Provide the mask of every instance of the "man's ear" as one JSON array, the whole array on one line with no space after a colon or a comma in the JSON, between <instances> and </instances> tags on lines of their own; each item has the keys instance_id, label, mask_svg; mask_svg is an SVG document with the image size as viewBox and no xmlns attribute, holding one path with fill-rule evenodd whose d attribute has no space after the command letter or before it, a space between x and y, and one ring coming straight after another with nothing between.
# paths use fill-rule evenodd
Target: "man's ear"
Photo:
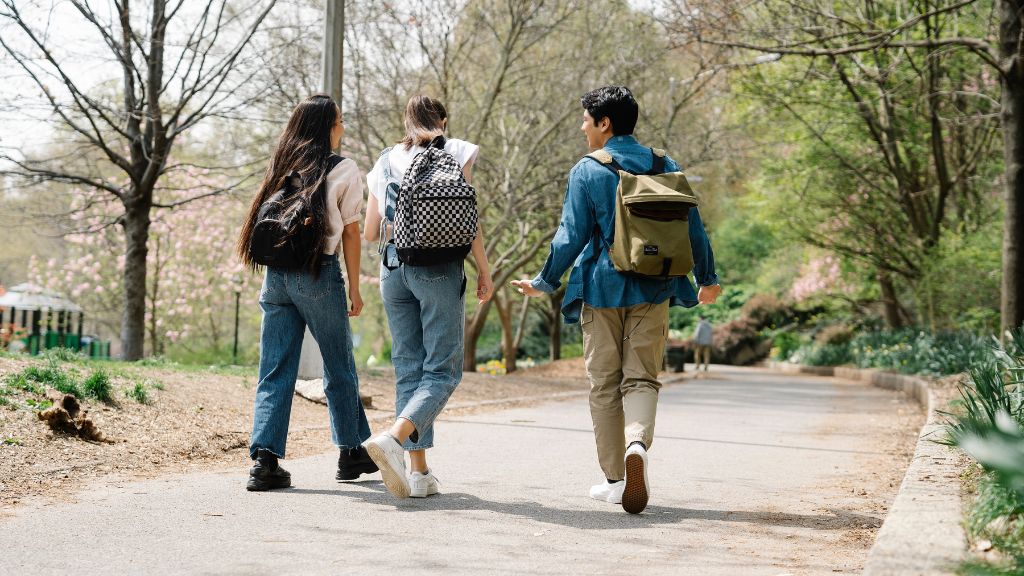
<instances>
[{"instance_id":1,"label":"man's ear","mask_svg":"<svg viewBox=\"0 0 1024 576\"><path fill-rule=\"evenodd\" d=\"M603 132L612 132L612 124L610 119L608 116L604 116L597 124L597 127Z\"/></svg>"}]
</instances>

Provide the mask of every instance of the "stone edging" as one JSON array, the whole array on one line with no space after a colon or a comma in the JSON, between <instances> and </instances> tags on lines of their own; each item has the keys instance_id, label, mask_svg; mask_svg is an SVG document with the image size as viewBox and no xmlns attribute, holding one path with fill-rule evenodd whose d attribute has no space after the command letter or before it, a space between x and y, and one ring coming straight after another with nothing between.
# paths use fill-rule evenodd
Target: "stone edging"
<instances>
[{"instance_id":1,"label":"stone edging","mask_svg":"<svg viewBox=\"0 0 1024 576\"><path fill-rule=\"evenodd\" d=\"M904 392L927 410L927 420L921 430L913 457L896 497L869 553L863 572L865 576L927 576L953 574L957 565L965 556L966 538L961 524L962 514L959 477L955 456L950 448L933 442L942 429L936 398L927 381L921 378L873 370L841 367L818 367L772 362L768 365L774 369L792 373L804 373L865 382L878 387Z\"/></svg>"}]
</instances>

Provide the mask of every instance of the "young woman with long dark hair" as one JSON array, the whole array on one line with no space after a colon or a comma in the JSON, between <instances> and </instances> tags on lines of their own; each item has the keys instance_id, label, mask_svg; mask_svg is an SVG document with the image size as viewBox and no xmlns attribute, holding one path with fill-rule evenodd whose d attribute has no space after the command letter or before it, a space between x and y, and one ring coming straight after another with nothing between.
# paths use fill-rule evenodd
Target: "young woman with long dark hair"
<instances>
[{"instance_id":1,"label":"young woman with long dark hair","mask_svg":"<svg viewBox=\"0 0 1024 576\"><path fill-rule=\"evenodd\" d=\"M263 315L260 345L259 381L256 393L250 456L254 461L246 489L256 491L290 487L290 474L278 465L278 458L283 458L302 342L307 325L319 346L324 362L324 385L330 417L333 443L340 448L337 480L347 480L378 470L360 444L370 436L370 429L360 400L348 317L358 316L363 306L358 283L360 259L359 220L362 212L363 178L354 161L333 155L345 131L339 107L328 95L314 95L296 105L281 136L239 237L238 253L243 262L254 270L258 267L250 250L258 215L263 204L285 185L291 174L299 175L291 180L310 205L315 242L300 268L267 267L260 298ZM349 281L348 304L338 251L343 255Z\"/></svg>"}]
</instances>

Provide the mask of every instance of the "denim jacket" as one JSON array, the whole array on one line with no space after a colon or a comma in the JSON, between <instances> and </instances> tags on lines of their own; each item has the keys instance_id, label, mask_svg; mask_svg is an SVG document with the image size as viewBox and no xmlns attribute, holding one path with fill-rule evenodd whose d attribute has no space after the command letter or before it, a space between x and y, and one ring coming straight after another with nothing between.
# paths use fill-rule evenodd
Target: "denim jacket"
<instances>
[{"instance_id":1,"label":"denim jacket","mask_svg":"<svg viewBox=\"0 0 1024 576\"><path fill-rule=\"evenodd\" d=\"M532 282L532 286L545 293L553 293L561 284L561 276L573 265L561 310L566 323L578 322L583 303L598 308L627 307L643 303L659 303L671 298L670 306L692 307L698 304L695 289L688 276L663 280L627 276L615 270L607 251L613 238L618 177L595 160L583 157L570 171L560 224L551 243L549 254L541 272ZM696 207L690 210L688 229L694 260L694 276L700 287L718 284L712 249ZM631 135L613 136L604 147L624 169L640 172L649 170L653 159L650 149L643 146ZM675 161L666 157L665 171L679 170Z\"/></svg>"}]
</instances>

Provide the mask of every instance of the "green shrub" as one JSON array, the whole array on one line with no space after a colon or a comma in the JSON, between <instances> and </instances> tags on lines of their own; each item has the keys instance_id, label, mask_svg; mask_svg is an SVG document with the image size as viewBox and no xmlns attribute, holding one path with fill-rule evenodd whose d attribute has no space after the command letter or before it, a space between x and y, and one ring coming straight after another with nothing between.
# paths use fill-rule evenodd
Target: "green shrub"
<instances>
[{"instance_id":1,"label":"green shrub","mask_svg":"<svg viewBox=\"0 0 1024 576\"><path fill-rule=\"evenodd\" d=\"M997 565L981 562L971 562L961 567L961 572L969 574L1024 574L1024 478L1024 332L1015 331L1004 346L990 347L988 359L979 361L971 371L970 381L960 387L960 413L947 415L947 437L940 442L956 445L982 465L986 472L979 482L977 496L971 506L967 518L967 530L974 539L987 538L1005 560Z\"/></svg>"},{"instance_id":2,"label":"green shrub","mask_svg":"<svg viewBox=\"0 0 1024 576\"><path fill-rule=\"evenodd\" d=\"M95 370L83 383L82 387L86 395L100 401L108 403L112 401L112 388L109 376L103 369Z\"/></svg>"},{"instance_id":3,"label":"green shrub","mask_svg":"<svg viewBox=\"0 0 1024 576\"><path fill-rule=\"evenodd\" d=\"M843 344L828 344L822 345L814 344L816 345L807 346L798 351L795 356L801 363L813 366L838 366L848 364L854 360L849 345Z\"/></svg>"},{"instance_id":4,"label":"green shrub","mask_svg":"<svg viewBox=\"0 0 1024 576\"><path fill-rule=\"evenodd\" d=\"M772 335L773 347L772 355L776 360L783 361L789 360L793 353L803 345L803 340L798 333L790 331L781 331Z\"/></svg>"},{"instance_id":5,"label":"green shrub","mask_svg":"<svg viewBox=\"0 0 1024 576\"><path fill-rule=\"evenodd\" d=\"M855 335L854 330L849 326L842 324L836 324L826 327L819 331L815 337L815 343L822 345L845 345L850 343L853 339Z\"/></svg>"},{"instance_id":6,"label":"green shrub","mask_svg":"<svg viewBox=\"0 0 1024 576\"><path fill-rule=\"evenodd\" d=\"M787 323L793 315L793 310L774 296L767 294L755 294L741 307L741 314L747 318L756 325L774 327Z\"/></svg>"},{"instance_id":7,"label":"green shrub","mask_svg":"<svg viewBox=\"0 0 1024 576\"><path fill-rule=\"evenodd\" d=\"M125 396L141 404L148 404L150 400L146 386L141 382L136 382L134 386L125 390Z\"/></svg>"}]
</instances>

